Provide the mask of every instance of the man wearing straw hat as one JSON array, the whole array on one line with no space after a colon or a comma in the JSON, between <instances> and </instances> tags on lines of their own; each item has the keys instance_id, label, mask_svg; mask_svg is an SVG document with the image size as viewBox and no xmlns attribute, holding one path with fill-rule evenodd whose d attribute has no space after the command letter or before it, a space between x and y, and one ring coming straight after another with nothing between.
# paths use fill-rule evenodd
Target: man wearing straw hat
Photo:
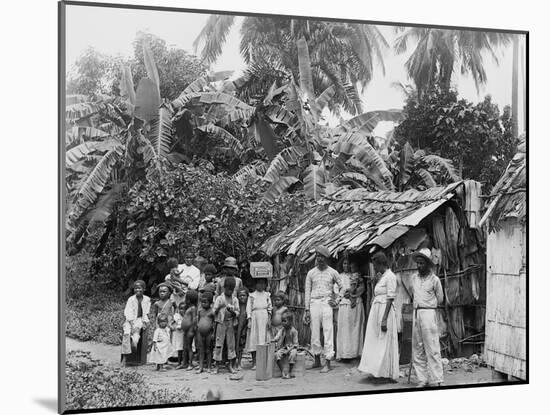
<instances>
[{"instance_id":1,"label":"man wearing straw hat","mask_svg":"<svg viewBox=\"0 0 550 415\"><path fill-rule=\"evenodd\" d=\"M437 306L443 302L443 292L440 280L433 272L434 265L430 249L423 248L413 254L418 270L412 281L413 285L413 299L414 317L412 343L412 359L414 368L417 375L419 387L432 386L439 386L443 381L443 370L441 358L437 320Z\"/></svg>"},{"instance_id":2,"label":"man wearing straw hat","mask_svg":"<svg viewBox=\"0 0 550 415\"><path fill-rule=\"evenodd\" d=\"M341 278L338 272L334 269L328 266L328 260L330 257L330 251L324 246L318 246L316 249L316 266L307 273L305 284L305 310L304 319L305 323L311 324L311 351L315 359L314 368L321 366L320 354L323 349L325 360L325 364L320 373L327 373L330 369L330 361L334 356L333 333L333 310L331 304L331 300L334 288L334 284L337 284L339 290L343 291L343 286ZM323 330L324 346L325 347L321 348L320 333L321 328Z\"/></svg>"}]
</instances>

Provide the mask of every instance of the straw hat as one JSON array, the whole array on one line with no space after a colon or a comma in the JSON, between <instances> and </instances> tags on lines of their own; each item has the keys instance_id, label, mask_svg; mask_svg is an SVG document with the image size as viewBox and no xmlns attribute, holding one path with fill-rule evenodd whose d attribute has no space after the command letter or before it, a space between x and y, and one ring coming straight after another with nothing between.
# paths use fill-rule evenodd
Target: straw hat
<instances>
[{"instance_id":1,"label":"straw hat","mask_svg":"<svg viewBox=\"0 0 550 415\"><path fill-rule=\"evenodd\" d=\"M227 257L224 261L223 268L228 268L239 269L238 267L236 258L232 257Z\"/></svg>"},{"instance_id":2,"label":"straw hat","mask_svg":"<svg viewBox=\"0 0 550 415\"><path fill-rule=\"evenodd\" d=\"M318 247L317 245L315 252L320 255L324 256L326 258L330 258L330 253L327 247L320 245Z\"/></svg>"},{"instance_id":3,"label":"straw hat","mask_svg":"<svg viewBox=\"0 0 550 415\"><path fill-rule=\"evenodd\" d=\"M431 264L433 265L434 263L432 256L431 250L428 248L422 248L414 253L413 255L413 259L416 260L417 258L421 258L426 260Z\"/></svg>"}]
</instances>

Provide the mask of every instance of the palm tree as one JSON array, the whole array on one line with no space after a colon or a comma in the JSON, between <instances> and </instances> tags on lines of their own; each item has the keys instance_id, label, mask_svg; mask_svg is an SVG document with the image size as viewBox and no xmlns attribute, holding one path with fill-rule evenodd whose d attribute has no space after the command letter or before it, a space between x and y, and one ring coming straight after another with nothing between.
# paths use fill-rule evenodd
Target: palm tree
<instances>
[{"instance_id":1,"label":"palm tree","mask_svg":"<svg viewBox=\"0 0 550 415\"><path fill-rule=\"evenodd\" d=\"M435 84L447 90L450 89L451 77L456 67L460 67L460 72L464 74L469 73L473 78L477 89L486 82L487 77L483 64L483 53L489 53L498 65L498 57L496 52L499 47L505 46L511 41L511 35L505 33L413 27L407 29L397 28L397 32L404 32L395 40L394 50L399 54L405 53L410 48L410 43L414 42L414 50L406 62L406 67L409 77L413 79L420 96L421 94Z\"/></svg>"},{"instance_id":2,"label":"palm tree","mask_svg":"<svg viewBox=\"0 0 550 415\"><path fill-rule=\"evenodd\" d=\"M390 46L375 25L294 19L285 17L245 17L242 24L240 50L249 70L250 76L248 82L242 87L245 89L257 87L256 81L266 77L266 72L270 74L269 82L264 82L262 90L257 95L265 95L266 89L275 79L281 80L289 75L298 78L298 52L296 41L302 37L306 40L310 55L314 90L317 96L333 84L335 88L335 102L342 104L346 110L353 114L362 113L361 102L358 97L357 84L362 92L373 76L375 63L379 63L384 73L383 51ZM204 61L209 64L214 62L220 56L226 37L235 21L235 16L212 15L194 42L195 47L203 45L201 55ZM263 76L253 76L261 71ZM339 110L334 105L333 110Z\"/></svg>"}]
</instances>

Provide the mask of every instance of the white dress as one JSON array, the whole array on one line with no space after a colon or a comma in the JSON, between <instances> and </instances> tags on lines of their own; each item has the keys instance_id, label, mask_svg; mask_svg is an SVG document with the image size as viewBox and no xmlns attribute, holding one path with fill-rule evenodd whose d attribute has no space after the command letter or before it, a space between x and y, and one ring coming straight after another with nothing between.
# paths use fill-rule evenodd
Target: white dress
<instances>
[{"instance_id":1,"label":"white dress","mask_svg":"<svg viewBox=\"0 0 550 415\"><path fill-rule=\"evenodd\" d=\"M395 299L397 286L397 279L394 273L388 268L376 285L374 291L374 297L368 319L362 355L358 370L364 373L377 377L398 380L399 376L399 362L397 324L396 314L394 305L391 306L387 318L387 332L381 331L381 324L388 299Z\"/></svg>"},{"instance_id":2,"label":"white dress","mask_svg":"<svg viewBox=\"0 0 550 415\"><path fill-rule=\"evenodd\" d=\"M348 359L355 358L361 355L363 345L364 333L364 312L361 297L356 297L357 301L355 307L351 307L351 299L341 298L339 304L338 312L336 357L339 359ZM344 290L350 289L352 275L348 273L340 273Z\"/></svg>"},{"instance_id":3,"label":"white dress","mask_svg":"<svg viewBox=\"0 0 550 415\"><path fill-rule=\"evenodd\" d=\"M272 306L269 292L264 291L262 292L255 291L249 295L247 306L247 317L251 319L246 345L246 350L250 352L255 351L258 344L266 344L268 340L268 336L267 325L269 321L269 314L272 310Z\"/></svg>"},{"instance_id":4,"label":"white dress","mask_svg":"<svg viewBox=\"0 0 550 415\"><path fill-rule=\"evenodd\" d=\"M171 355L173 350L170 338L170 330L167 326L164 329L159 327L155 330L153 338L153 342L155 342L151 351L149 361L150 363L161 364L165 364Z\"/></svg>"}]
</instances>

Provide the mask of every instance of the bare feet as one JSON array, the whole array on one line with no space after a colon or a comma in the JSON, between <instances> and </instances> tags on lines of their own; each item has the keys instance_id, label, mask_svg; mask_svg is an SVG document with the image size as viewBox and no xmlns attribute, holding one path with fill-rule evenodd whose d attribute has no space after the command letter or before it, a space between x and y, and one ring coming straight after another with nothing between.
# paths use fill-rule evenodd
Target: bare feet
<instances>
[{"instance_id":1,"label":"bare feet","mask_svg":"<svg viewBox=\"0 0 550 415\"><path fill-rule=\"evenodd\" d=\"M294 371L290 371L289 373L289 377L291 378L295 378L296 377L294 373L292 372Z\"/></svg>"},{"instance_id":2,"label":"bare feet","mask_svg":"<svg viewBox=\"0 0 550 415\"><path fill-rule=\"evenodd\" d=\"M256 366L254 363L251 368L251 370L256 370Z\"/></svg>"},{"instance_id":3,"label":"bare feet","mask_svg":"<svg viewBox=\"0 0 550 415\"><path fill-rule=\"evenodd\" d=\"M194 369L195 368L191 365L190 365L185 369L188 371L190 371Z\"/></svg>"},{"instance_id":4,"label":"bare feet","mask_svg":"<svg viewBox=\"0 0 550 415\"><path fill-rule=\"evenodd\" d=\"M231 374L233 374L237 373L237 370L231 365L229 365L229 370Z\"/></svg>"},{"instance_id":5,"label":"bare feet","mask_svg":"<svg viewBox=\"0 0 550 415\"><path fill-rule=\"evenodd\" d=\"M178 370L186 368L185 367L184 365L180 364L174 369Z\"/></svg>"},{"instance_id":6,"label":"bare feet","mask_svg":"<svg viewBox=\"0 0 550 415\"><path fill-rule=\"evenodd\" d=\"M289 379L290 377L288 373L283 373L282 376L283 379Z\"/></svg>"},{"instance_id":7,"label":"bare feet","mask_svg":"<svg viewBox=\"0 0 550 415\"><path fill-rule=\"evenodd\" d=\"M330 370L330 365L327 361L323 367L320 372L322 373L326 373L330 371L331 369Z\"/></svg>"},{"instance_id":8,"label":"bare feet","mask_svg":"<svg viewBox=\"0 0 550 415\"><path fill-rule=\"evenodd\" d=\"M196 369L196 373L199 374L203 372L203 368L201 367L199 367Z\"/></svg>"},{"instance_id":9,"label":"bare feet","mask_svg":"<svg viewBox=\"0 0 550 415\"><path fill-rule=\"evenodd\" d=\"M219 373L219 369L217 365L212 371L213 374L217 374Z\"/></svg>"}]
</instances>

